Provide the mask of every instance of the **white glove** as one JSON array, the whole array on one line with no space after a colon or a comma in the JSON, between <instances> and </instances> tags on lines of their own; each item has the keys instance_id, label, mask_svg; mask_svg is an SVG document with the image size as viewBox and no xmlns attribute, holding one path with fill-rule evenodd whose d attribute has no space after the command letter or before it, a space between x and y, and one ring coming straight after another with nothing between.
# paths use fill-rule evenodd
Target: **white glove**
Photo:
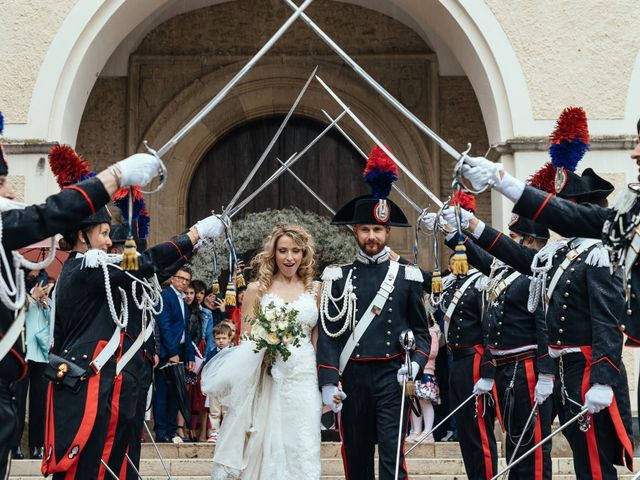
<instances>
[{"instance_id":1,"label":"white glove","mask_svg":"<svg viewBox=\"0 0 640 480\"><path fill-rule=\"evenodd\" d=\"M335 414L341 411L343 406L342 402L336 404L334 400L334 396L339 396L342 401L348 396L344 392L340 390L337 386L333 385L324 385L322 388L322 397L323 403L331 409Z\"/></svg>"},{"instance_id":2,"label":"white glove","mask_svg":"<svg viewBox=\"0 0 640 480\"><path fill-rule=\"evenodd\" d=\"M196 230L197 230L200 237L206 239L212 239L218 237L224 233L225 226L224 224L218 215L212 215L210 216L198 221L195 225Z\"/></svg>"},{"instance_id":3,"label":"white glove","mask_svg":"<svg viewBox=\"0 0 640 480\"><path fill-rule=\"evenodd\" d=\"M608 407L611 405L613 398L613 390L609 385L595 384L587 391L585 398L585 405L590 413L595 414Z\"/></svg>"},{"instance_id":4,"label":"white glove","mask_svg":"<svg viewBox=\"0 0 640 480\"><path fill-rule=\"evenodd\" d=\"M154 177L158 175L160 168L160 162L158 158L152 155L145 153L138 153L116 163L121 173L120 182L122 187L137 185L144 186L148 184Z\"/></svg>"},{"instance_id":5,"label":"white glove","mask_svg":"<svg viewBox=\"0 0 640 480\"><path fill-rule=\"evenodd\" d=\"M492 390L494 385L494 380L487 378L480 378L476 383L473 388L473 394L478 395L486 394Z\"/></svg>"},{"instance_id":6,"label":"white glove","mask_svg":"<svg viewBox=\"0 0 640 480\"><path fill-rule=\"evenodd\" d=\"M461 171L463 175L471 184L474 189L481 190L488 186L492 188L496 185L500 183L500 173L503 168L503 164L492 162L482 157L467 157Z\"/></svg>"},{"instance_id":7,"label":"white glove","mask_svg":"<svg viewBox=\"0 0 640 480\"><path fill-rule=\"evenodd\" d=\"M408 376L408 370L406 365L403 365L397 372L397 381L401 386L405 381L409 381ZM411 381L415 380L419 372L420 367L417 363L412 361L411 364Z\"/></svg>"},{"instance_id":8,"label":"white glove","mask_svg":"<svg viewBox=\"0 0 640 480\"><path fill-rule=\"evenodd\" d=\"M544 403L547 398L553 393L554 380L554 376L549 374L544 374L540 373L535 387L534 396L535 401L539 404Z\"/></svg>"},{"instance_id":9,"label":"white glove","mask_svg":"<svg viewBox=\"0 0 640 480\"><path fill-rule=\"evenodd\" d=\"M423 231L430 233L434 231L437 217L436 213L431 212L421 218L421 224L420 226Z\"/></svg>"},{"instance_id":10,"label":"white glove","mask_svg":"<svg viewBox=\"0 0 640 480\"><path fill-rule=\"evenodd\" d=\"M457 228L456 208L454 207L448 207L442 210L442 215L447 224ZM462 229L467 229L469 225L469 221L475 217L473 213L462 208L460 208L460 221Z\"/></svg>"},{"instance_id":11,"label":"white glove","mask_svg":"<svg viewBox=\"0 0 640 480\"><path fill-rule=\"evenodd\" d=\"M520 199L525 187L524 183L505 172L502 164L489 161L482 157L469 157L465 162L462 168L462 173L464 177L468 179L476 190L481 190L487 185L496 190L515 203Z\"/></svg>"}]
</instances>

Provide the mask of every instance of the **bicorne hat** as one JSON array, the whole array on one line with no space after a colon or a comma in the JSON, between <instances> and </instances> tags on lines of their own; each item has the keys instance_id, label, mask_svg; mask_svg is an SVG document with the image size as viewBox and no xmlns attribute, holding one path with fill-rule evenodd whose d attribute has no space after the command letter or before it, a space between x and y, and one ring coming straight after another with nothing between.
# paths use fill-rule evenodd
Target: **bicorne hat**
<instances>
[{"instance_id":1,"label":"bicorne hat","mask_svg":"<svg viewBox=\"0 0 640 480\"><path fill-rule=\"evenodd\" d=\"M375 146L369 156L363 175L365 181L371 189L372 194L356 197L340 208L333 217L331 223L335 225L378 224L386 226L410 227L409 221L398 205L388 198L393 184L398 178L398 171L397 166L389 156L379 147Z\"/></svg>"},{"instance_id":2,"label":"bicorne hat","mask_svg":"<svg viewBox=\"0 0 640 480\"><path fill-rule=\"evenodd\" d=\"M515 214L514 213L508 226L509 230L510 230L523 236L529 236L537 239L548 240L550 236L548 228L525 217Z\"/></svg>"}]
</instances>

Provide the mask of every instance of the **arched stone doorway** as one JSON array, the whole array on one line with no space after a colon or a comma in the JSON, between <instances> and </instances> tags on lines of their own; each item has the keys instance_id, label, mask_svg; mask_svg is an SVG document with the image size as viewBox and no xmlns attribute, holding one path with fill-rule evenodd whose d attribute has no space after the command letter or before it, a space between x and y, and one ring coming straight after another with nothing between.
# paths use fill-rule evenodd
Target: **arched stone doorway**
<instances>
[{"instance_id":1,"label":"arched stone doorway","mask_svg":"<svg viewBox=\"0 0 640 480\"><path fill-rule=\"evenodd\" d=\"M213 210L219 211L232 198L277 130L282 121L283 116L270 116L248 122L230 131L209 149L194 171L188 191L187 210L188 224L192 224ZM354 196L367 193L367 188L364 182L358 180L364 166L364 159L336 130L329 132L295 164L292 170L334 210ZM261 185L279 166L276 157L284 160L296 152L300 151L326 127L321 122L298 116L293 116L258 172L247 188L241 199ZM303 211L310 211L326 216L332 215L300 185L292 176L285 172L279 179L266 189L242 210L239 216L251 212L295 206Z\"/></svg>"}]
</instances>

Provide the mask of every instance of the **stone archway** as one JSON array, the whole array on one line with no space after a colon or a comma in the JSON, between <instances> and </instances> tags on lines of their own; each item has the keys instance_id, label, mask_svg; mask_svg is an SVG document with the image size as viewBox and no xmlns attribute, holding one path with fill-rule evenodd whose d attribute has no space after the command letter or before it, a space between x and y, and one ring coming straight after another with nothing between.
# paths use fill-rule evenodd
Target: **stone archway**
<instances>
[{"instance_id":1,"label":"stone archway","mask_svg":"<svg viewBox=\"0 0 640 480\"><path fill-rule=\"evenodd\" d=\"M194 171L207 150L233 128L251 119L286 113L315 65L310 65L308 59L289 59L284 63L272 60L269 64L258 66L200 124L164 157L171 174L162 195L149 196L148 203L154 214L152 230L159 237L175 233L185 227L188 190ZM319 73L376 135L380 137L411 170L438 194L439 179L438 166L431 153L430 146L411 124L384 103L375 100L375 95L350 72L331 62L319 61ZM211 92L217 92L240 67L234 64L220 69L194 82L177 95L155 118L145 133L136 136L135 132L130 132L129 147L131 151L140 150L143 138L155 147L161 146L198 111L211 98ZM318 107L324 106L334 116L340 111L320 86L314 81L300 103L296 113L324 124L328 123ZM361 149L368 151L373 144L361 130L349 120L341 125ZM409 232L397 233L394 243L400 251L407 253L411 250L412 236ZM426 200L406 178L401 177L399 184L416 202L426 205ZM418 215L406 207L411 221ZM420 58L419 62L425 63L425 58Z\"/></svg>"}]
</instances>

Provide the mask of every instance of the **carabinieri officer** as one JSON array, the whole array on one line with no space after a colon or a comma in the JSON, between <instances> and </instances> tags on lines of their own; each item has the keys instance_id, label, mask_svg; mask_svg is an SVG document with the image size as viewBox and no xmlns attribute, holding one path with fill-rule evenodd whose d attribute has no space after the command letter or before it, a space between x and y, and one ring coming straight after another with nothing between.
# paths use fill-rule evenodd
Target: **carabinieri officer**
<instances>
[{"instance_id":1,"label":"carabinieri officer","mask_svg":"<svg viewBox=\"0 0 640 480\"><path fill-rule=\"evenodd\" d=\"M346 476L351 480L374 480L374 448L378 444L380 480L394 480L399 425L406 425L408 409L406 404L404 419L399 418L403 400L398 381L413 380L422 373L430 350L430 338L426 313L422 300L422 274L416 266L405 266L390 260L386 246L391 226L409 227L407 219L398 206L387 198L391 187L390 183L380 189L373 188L374 195L355 198L340 209L331 221L335 225L352 225L359 251L356 260L348 265L328 267L324 270L317 358L320 384L324 403L336 411L342 408L340 427L343 444L343 458ZM365 180L384 172L390 172L388 176L397 178L397 166L376 147L368 161ZM412 330L415 340L415 349L411 357L411 378L407 378L407 370L403 365L404 352L399 342L399 335L406 329ZM399 478L408 478L401 449ZM341 381L343 393L337 387Z\"/></svg>"}]
</instances>

